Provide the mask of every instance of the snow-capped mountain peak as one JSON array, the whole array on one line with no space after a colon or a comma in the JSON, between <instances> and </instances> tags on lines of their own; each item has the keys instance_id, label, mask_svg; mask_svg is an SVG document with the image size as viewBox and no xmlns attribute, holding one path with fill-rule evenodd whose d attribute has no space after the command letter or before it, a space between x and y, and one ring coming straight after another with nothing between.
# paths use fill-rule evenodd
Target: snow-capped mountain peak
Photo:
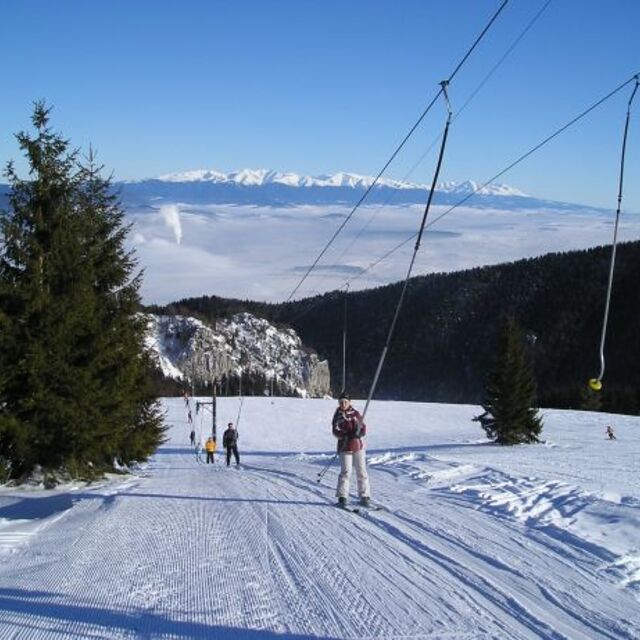
<instances>
[{"instance_id":1,"label":"snow-capped mountain peak","mask_svg":"<svg viewBox=\"0 0 640 640\"><path fill-rule=\"evenodd\" d=\"M442 183L437 186L437 191L455 194L464 195L472 193L477 193L482 195L499 196L514 196L527 197L527 194L517 189L507 185L501 184L490 184L482 187L480 183L470 180L460 182L446 182Z\"/></svg>"},{"instance_id":2,"label":"snow-capped mountain peak","mask_svg":"<svg viewBox=\"0 0 640 640\"><path fill-rule=\"evenodd\" d=\"M178 183L201 182L223 184L233 184L252 187L260 187L272 184L278 184L290 187L335 187L361 189L367 189L374 183L374 177L347 172L341 172L316 176L299 175L291 172L282 172L266 169L246 169L225 173L212 169L204 169L168 174L159 177L158 180L165 182ZM510 186L499 184L490 185L480 188L480 183L469 180L462 182L446 182L438 185L437 190L448 193L464 195L476 192L483 195L500 196L525 196L526 194ZM412 189L427 190L429 185L386 178L380 178L376 185L396 189Z\"/></svg>"},{"instance_id":3,"label":"snow-capped mountain peak","mask_svg":"<svg viewBox=\"0 0 640 640\"><path fill-rule=\"evenodd\" d=\"M204 169L168 174L159 177L158 180L166 182L190 182L233 183L245 186L264 186L270 184L280 184L293 187L311 187L316 186L366 188L373 183L374 178L346 172L316 176L299 175L291 172L281 172L265 169L246 169L224 173L211 169ZM415 185L394 180L382 179L378 184L400 188L415 187Z\"/></svg>"}]
</instances>

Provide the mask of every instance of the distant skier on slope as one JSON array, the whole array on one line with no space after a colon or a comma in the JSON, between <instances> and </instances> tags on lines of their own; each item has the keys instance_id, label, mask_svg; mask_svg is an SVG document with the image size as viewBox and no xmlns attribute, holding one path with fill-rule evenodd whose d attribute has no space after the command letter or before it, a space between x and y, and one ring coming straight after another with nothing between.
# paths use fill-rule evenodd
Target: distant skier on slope
<instances>
[{"instance_id":1,"label":"distant skier on slope","mask_svg":"<svg viewBox=\"0 0 640 640\"><path fill-rule=\"evenodd\" d=\"M339 398L339 405L334 414L332 421L332 433L338 439L337 447L340 457L341 467L336 492L340 506L346 507L349 492L351 469L355 467L360 504L365 507L370 507L370 488L366 465L366 454L362 438L366 435L366 426L362 420L362 416L351 404L349 394L342 392Z\"/></svg>"},{"instance_id":2,"label":"distant skier on slope","mask_svg":"<svg viewBox=\"0 0 640 640\"><path fill-rule=\"evenodd\" d=\"M486 430L488 428L492 428L495 424L495 419L491 413L486 411L482 414L474 417L471 421L476 421L480 422L482 428Z\"/></svg>"},{"instance_id":3,"label":"distant skier on slope","mask_svg":"<svg viewBox=\"0 0 640 640\"><path fill-rule=\"evenodd\" d=\"M195 447L196 441L196 433L194 429L192 429L190 433L190 444Z\"/></svg>"},{"instance_id":4,"label":"distant skier on slope","mask_svg":"<svg viewBox=\"0 0 640 640\"><path fill-rule=\"evenodd\" d=\"M201 441L197 441L194 446L195 457L197 462L204 464L204 462L201 457L202 445Z\"/></svg>"},{"instance_id":5,"label":"distant skier on slope","mask_svg":"<svg viewBox=\"0 0 640 640\"><path fill-rule=\"evenodd\" d=\"M206 461L207 464L214 463L214 455L216 448L216 443L212 436L207 438L205 444L205 448L207 456Z\"/></svg>"},{"instance_id":6,"label":"distant skier on slope","mask_svg":"<svg viewBox=\"0 0 640 640\"><path fill-rule=\"evenodd\" d=\"M609 440L615 440L617 439L614 433L613 429L609 424L606 428L606 436L607 436Z\"/></svg>"},{"instance_id":7,"label":"distant skier on slope","mask_svg":"<svg viewBox=\"0 0 640 640\"><path fill-rule=\"evenodd\" d=\"M238 434L232 422L228 422L228 426L223 435L223 445L226 450L226 465L230 466L231 455L233 454L238 467L240 462L238 447L237 448Z\"/></svg>"}]
</instances>

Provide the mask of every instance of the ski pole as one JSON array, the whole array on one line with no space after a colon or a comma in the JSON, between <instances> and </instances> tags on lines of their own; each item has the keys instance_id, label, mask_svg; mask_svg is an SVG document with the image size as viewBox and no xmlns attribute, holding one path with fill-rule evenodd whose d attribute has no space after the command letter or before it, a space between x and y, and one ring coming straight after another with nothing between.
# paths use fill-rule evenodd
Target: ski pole
<instances>
[{"instance_id":1,"label":"ski pole","mask_svg":"<svg viewBox=\"0 0 640 640\"><path fill-rule=\"evenodd\" d=\"M318 473L318 477L317 482L319 483L323 477L332 465L339 453L339 451L337 451L326 465L322 471Z\"/></svg>"},{"instance_id":2,"label":"ski pole","mask_svg":"<svg viewBox=\"0 0 640 640\"><path fill-rule=\"evenodd\" d=\"M322 471L318 473L318 478L317 482L319 483L329 469L332 465L335 460L342 451L345 445L346 445L346 441L341 440L338 447L336 452L330 460Z\"/></svg>"}]
</instances>

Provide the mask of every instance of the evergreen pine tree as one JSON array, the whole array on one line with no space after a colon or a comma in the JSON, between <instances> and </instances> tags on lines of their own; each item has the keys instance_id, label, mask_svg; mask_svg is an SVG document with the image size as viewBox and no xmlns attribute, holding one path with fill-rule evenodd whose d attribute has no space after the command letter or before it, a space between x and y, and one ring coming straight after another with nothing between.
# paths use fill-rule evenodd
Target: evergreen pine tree
<instances>
[{"instance_id":1,"label":"evergreen pine tree","mask_svg":"<svg viewBox=\"0 0 640 640\"><path fill-rule=\"evenodd\" d=\"M153 367L145 345L146 319L139 312L140 302L139 291L143 273L134 274L137 262L132 252L125 250L125 240L131 226L124 225L124 212L109 180L100 176L101 167L96 166L94 153L90 151L87 165L82 168L79 207L87 228L83 236L86 242L85 253L92 268L93 292L96 303L93 315L94 331L94 345L92 351L94 374L91 381L94 386L92 409L100 426L95 440L100 446L96 453L102 456L102 463L107 466L115 459L122 465L148 457L162 440L164 429L153 389L152 375Z\"/></svg>"},{"instance_id":2,"label":"evergreen pine tree","mask_svg":"<svg viewBox=\"0 0 640 640\"><path fill-rule=\"evenodd\" d=\"M501 336L495 367L488 378L483 406L485 414L478 418L488 437L497 443L506 445L537 442L542 429L542 423L537 410L533 406L535 399L535 385L533 373L525 349L523 332L518 326L514 318L508 318Z\"/></svg>"},{"instance_id":3,"label":"evergreen pine tree","mask_svg":"<svg viewBox=\"0 0 640 640\"><path fill-rule=\"evenodd\" d=\"M75 154L69 152L67 141L49 131L47 124L48 112L42 105L37 105L32 119L37 131L35 139L22 132L16 137L28 160L32 181L20 181L10 162L6 172L12 186L9 200L10 212L3 212L0 222L4 243L0 260L0 306L4 324L0 346L0 411L1 455L10 461L13 475L19 474L44 461L44 451L54 465L58 456L65 456L66 429L73 428L65 415L70 395L67 364L64 357L65 345L60 340L60 333L67 330L72 318L60 313L67 303L73 309L74 272L64 284L59 276L71 260L74 250L68 243L73 226L73 194L76 177L74 170Z\"/></svg>"},{"instance_id":4,"label":"evergreen pine tree","mask_svg":"<svg viewBox=\"0 0 640 640\"><path fill-rule=\"evenodd\" d=\"M10 162L6 172L11 184L9 210L1 213L0 230L4 238L0 259L0 456L8 462L13 478L29 472L36 466L87 476L111 467L115 459L125 463L146 458L161 440L163 428L157 405L148 392L147 357L144 352L142 319L136 316L140 276L132 277L135 261L122 247L127 232L117 200L109 194L109 182L101 180L93 167L79 168L76 153L70 150L68 141L49 130L49 109L39 102L35 107L32 120L37 132L34 138L23 132L16 136L30 167L30 180L20 180Z\"/></svg>"}]
</instances>

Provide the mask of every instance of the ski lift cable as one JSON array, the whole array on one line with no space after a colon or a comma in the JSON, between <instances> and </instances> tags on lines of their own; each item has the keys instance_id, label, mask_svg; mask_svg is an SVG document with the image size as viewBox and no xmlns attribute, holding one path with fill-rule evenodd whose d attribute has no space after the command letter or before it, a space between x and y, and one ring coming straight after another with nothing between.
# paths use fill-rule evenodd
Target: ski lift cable
<instances>
[{"instance_id":1,"label":"ski lift cable","mask_svg":"<svg viewBox=\"0 0 640 640\"><path fill-rule=\"evenodd\" d=\"M605 364L604 349L606 337L615 263L616 257L618 231L623 191L624 170L627 140L631 110L631 106L639 86L640 82L639 76L635 75L635 85L628 102L623 137L620 161L619 182L617 200L617 206L615 220L607 288L605 300L605 307L601 333L599 353L600 363L600 370L597 378L593 378L589 380L589 387L595 391L599 391L602 387L602 381L605 369Z\"/></svg>"},{"instance_id":2,"label":"ski lift cable","mask_svg":"<svg viewBox=\"0 0 640 640\"><path fill-rule=\"evenodd\" d=\"M477 187L473 191L432 220L425 228L428 229L466 202L484 188L492 183L529 157L591 112L618 93L630 83L635 81L638 77L637 73L605 96L583 111L577 116L561 127L510 164L505 168ZM356 275L347 280L346 284L352 283L381 263L416 237L416 232L391 249Z\"/></svg>"},{"instance_id":3,"label":"ski lift cable","mask_svg":"<svg viewBox=\"0 0 640 640\"><path fill-rule=\"evenodd\" d=\"M193 414L192 401L192 397L187 396L185 399L185 408L187 428L189 432L194 429Z\"/></svg>"},{"instance_id":4,"label":"ski lift cable","mask_svg":"<svg viewBox=\"0 0 640 640\"><path fill-rule=\"evenodd\" d=\"M427 114L440 95L441 89L426 108L388 160L369 186L336 230L295 287L285 302L291 301L293 297L330 247L368 195L411 136Z\"/></svg>"},{"instance_id":5,"label":"ski lift cable","mask_svg":"<svg viewBox=\"0 0 640 640\"><path fill-rule=\"evenodd\" d=\"M497 70L503 63L542 14L547 8L552 0L547 0L546 2L536 14L529 22L499 60L485 76L459 109L453 116L452 123L456 121L457 119L473 100ZM440 139L440 133L432 142L415 164L411 168L408 175L411 175L424 160Z\"/></svg>"},{"instance_id":6,"label":"ski lift cable","mask_svg":"<svg viewBox=\"0 0 640 640\"><path fill-rule=\"evenodd\" d=\"M236 430L237 432L239 428L239 424L244 401L244 396L240 396L239 408L235 425Z\"/></svg>"},{"instance_id":7,"label":"ski lift cable","mask_svg":"<svg viewBox=\"0 0 640 640\"><path fill-rule=\"evenodd\" d=\"M369 186L353 208L334 233L288 297L287 302L291 301L293 297L343 229L390 165L419 126L438 99L442 94L444 84L440 89L413 125ZM510 0L503 0L503 2L455 68L445 82L449 84L454 78L485 35L509 1Z\"/></svg>"},{"instance_id":8,"label":"ski lift cable","mask_svg":"<svg viewBox=\"0 0 640 640\"><path fill-rule=\"evenodd\" d=\"M458 110L453 117L452 122L454 122L468 106L489 80L508 57L549 6L552 0L546 0L545 4L537 12L501 57L486 75ZM432 144L435 145L436 141Z\"/></svg>"},{"instance_id":9,"label":"ski lift cable","mask_svg":"<svg viewBox=\"0 0 640 640\"><path fill-rule=\"evenodd\" d=\"M452 123L456 120L469 105L489 80L503 63L548 7L552 0L547 0L545 3L533 17L501 57L484 77L458 110L453 116ZM407 177L413 173L439 141L442 134L439 134L431 143L418 160L408 172Z\"/></svg>"},{"instance_id":10,"label":"ski lift cable","mask_svg":"<svg viewBox=\"0 0 640 640\"><path fill-rule=\"evenodd\" d=\"M497 70L504 62L548 7L553 0L547 0L544 4L527 24L521 32L491 69L484 77L463 104L461 108L453 115L452 124L456 120L482 89ZM372 214L369 219L347 246L343 250L336 259L336 263L340 263L343 257L360 238L379 213L397 197L397 191L393 191L389 196ZM401 180L401 182L406 182L409 178L423 162L427 156L440 140L442 133L440 133L432 142Z\"/></svg>"},{"instance_id":11,"label":"ski lift cable","mask_svg":"<svg viewBox=\"0 0 640 640\"><path fill-rule=\"evenodd\" d=\"M412 255L403 286L387 336L364 408L362 414L362 421L364 421L367 411L376 388L377 384L388 350L405 296L408 286L413 268L420 246L427 219L444 156L452 115L451 107L447 92L448 81L441 82L442 93L446 103L448 114L442 137L442 141L435 171L433 177L431 186Z\"/></svg>"},{"instance_id":12,"label":"ski lift cable","mask_svg":"<svg viewBox=\"0 0 640 640\"><path fill-rule=\"evenodd\" d=\"M342 377L342 393L346 392L346 371L347 329L348 307L348 298L349 286L348 283L345 287L344 300L343 325L343 330L342 353L343 358Z\"/></svg>"},{"instance_id":13,"label":"ski lift cable","mask_svg":"<svg viewBox=\"0 0 640 640\"><path fill-rule=\"evenodd\" d=\"M197 439L196 446L200 446L202 442L203 438L203 429L204 415L204 411L200 411L200 417L199 422Z\"/></svg>"},{"instance_id":14,"label":"ski lift cable","mask_svg":"<svg viewBox=\"0 0 640 640\"><path fill-rule=\"evenodd\" d=\"M637 73L614 89L602 98L587 108L567 123L558 129L495 175L477 187L473 191L432 220L426 225L425 230L430 228L446 216L462 205L484 188L489 185L515 167L550 142L556 137L581 120L594 110L610 99L632 82L636 81L640 74ZM339 288L349 286L383 262L414 239L418 233L413 233L404 240L390 249L380 257L371 263L357 274L348 279ZM326 297L320 297L318 300L292 318L290 322L295 322L325 302Z\"/></svg>"}]
</instances>

